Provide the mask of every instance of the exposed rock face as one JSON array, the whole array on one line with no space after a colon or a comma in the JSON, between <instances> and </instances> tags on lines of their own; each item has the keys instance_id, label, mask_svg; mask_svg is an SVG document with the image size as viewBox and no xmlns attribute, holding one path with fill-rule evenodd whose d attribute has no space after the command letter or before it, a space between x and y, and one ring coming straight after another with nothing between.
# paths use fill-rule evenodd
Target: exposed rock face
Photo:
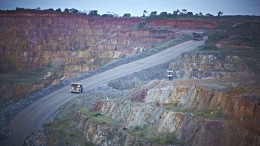
<instances>
[{"instance_id":1,"label":"exposed rock face","mask_svg":"<svg viewBox=\"0 0 260 146\"><path fill-rule=\"evenodd\" d=\"M117 135L119 130L125 127L129 129L128 133L120 134L129 137L133 137L134 133L129 132L137 126L140 128L144 135L138 138L139 139L146 137L146 140L140 141L136 139L130 143L149 145L157 145L149 143L149 137L164 135L176 135L177 139L184 145L217 145L260 145L259 128L259 123L260 105L259 107L260 100L252 95L245 96L241 95L231 94L221 90L221 87L217 86L175 86L170 82L154 81L146 85L147 86L152 87L147 92L143 102L117 101L119 100L102 102L102 107L99 106L98 111L116 120L118 124L117 130L113 129L113 134ZM101 138L98 134L103 132L102 137L107 140L117 136L109 137L110 133L102 130L102 128L88 128L94 124L86 123L84 132L88 134L90 129L91 129L92 136L88 135L89 140L96 144L104 145L117 144L112 142L99 143L94 139L98 137ZM123 142L128 143L128 138L124 138Z\"/></svg>"},{"instance_id":2,"label":"exposed rock face","mask_svg":"<svg viewBox=\"0 0 260 146\"><path fill-rule=\"evenodd\" d=\"M203 54L186 54L181 56L177 59L178 60L172 62L169 67L170 68L174 70L176 74L175 78L184 78L189 79L194 78L199 79L211 77L215 78L230 77L236 75L245 75L243 76L255 74L254 73L250 71L247 65L248 64L245 64L243 60L237 56L224 55L221 57L215 55Z\"/></svg>"},{"instance_id":3,"label":"exposed rock face","mask_svg":"<svg viewBox=\"0 0 260 146\"><path fill-rule=\"evenodd\" d=\"M94 69L112 60L117 59L125 55L133 54L137 51L141 51L173 39L177 37L175 31L168 31L134 30L134 26L142 20L138 18L112 18L88 17L58 13L49 14L43 12L38 14L30 13L15 13L1 12L0 17L0 53L1 65L0 71L4 72L28 69L35 69L47 66L61 67L59 68L66 71L86 71Z\"/></svg>"},{"instance_id":4,"label":"exposed rock face","mask_svg":"<svg viewBox=\"0 0 260 146\"><path fill-rule=\"evenodd\" d=\"M187 29L211 29L215 27L214 23L208 21L196 20L154 20L148 23L147 26L173 28L172 30L168 29L163 31L159 30L135 30L134 27L143 20L140 18L115 18L89 17L64 13L51 13L38 11L32 12L15 12L0 12L0 50L1 62L0 71L4 72L28 69L35 69L47 66L57 66L66 71L87 71L98 67L103 64L126 55L132 54L150 48L178 37L174 28Z\"/></svg>"}]
</instances>

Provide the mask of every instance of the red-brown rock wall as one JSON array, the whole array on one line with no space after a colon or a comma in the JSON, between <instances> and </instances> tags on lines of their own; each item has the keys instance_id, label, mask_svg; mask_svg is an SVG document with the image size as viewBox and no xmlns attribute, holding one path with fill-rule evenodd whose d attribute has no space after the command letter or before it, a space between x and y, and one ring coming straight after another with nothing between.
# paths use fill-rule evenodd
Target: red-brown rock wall
<instances>
[{"instance_id":1,"label":"red-brown rock wall","mask_svg":"<svg viewBox=\"0 0 260 146\"><path fill-rule=\"evenodd\" d=\"M143 21L141 18L115 18L93 17L63 13L51 12L53 13L35 11L27 12L0 12L0 59L1 63L0 68L0 72L4 72L28 69L36 69L53 64L58 64L54 61L58 60L65 62L65 65L71 63L64 61L68 58L78 57L67 52L82 51L91 52L105 52L101 54L108 54L108 56L97 56L99 55L85 57L85 58L99 60L103 63L95 65L99 66L106 61L108 61L119 58L126 55L135 53L136 49L148 49L176 38L176 30L136 30L135 28L137 24ZM214 24L206 21L176 20L160 21L162 20L154 20L147 25L149 26L158 26L167 27L173 25L175 26L173 27L194 29L202 27L213 28ZM53 54L63 54L62 57L58 57ZM53 53L49 53L49 51L53 51ZM111 55L113 51L115 55ZM89 66L85 68L93 68Z\"/></svg>"}]
</instances>

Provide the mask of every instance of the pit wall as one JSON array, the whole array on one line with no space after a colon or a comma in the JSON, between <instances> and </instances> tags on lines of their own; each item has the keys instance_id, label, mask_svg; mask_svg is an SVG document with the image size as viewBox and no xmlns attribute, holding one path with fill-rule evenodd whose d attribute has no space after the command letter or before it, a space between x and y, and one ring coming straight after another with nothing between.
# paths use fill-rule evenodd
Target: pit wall
<instances>
[{"instance_id":1,"label":"pit wall","mask_svg":"<svg viewBox=\"0 0 260 146\"><path fill-rule=\"evenodd\" d=\"M124 144L158 145L158 143L149 141L151 137L172 136L178 139L177 144L186 145L202 146L211 145L215 146L222 145L237 145L241 146L246 145L260 145L260 139L259 135L260 131L258 123L259 119L260 109L259 102L256 98L249 96L231 94L222 90L217 85L175 86L172 82L164 81L152 81L140 90L139 93L134 93L130 96L135 100L115 100L98 102L92 110L103 114L110 117L115 120L115 127L98 125L87 120L87 118L81 118L81 125L83 121L84 132L84 136L90 141L96 144L106 145L115 144ZM148 88L150 89L145 93L143 101L137 101L135 97L140 93ZM115 139L120 132L121 140ZM136 137L136 131L143 134ZM108 136L112 133L113 136ZM124 131L126 128L128 132Z\"/></svg>"},{"instance_id":2,"label":"pit wall","mask_svg":"<svg viewBox=\"0 0 260 146\"><path fill-rule=\"evenodd\" d=\"M26 13L22 14L12 14L0 13L0 58L1 62L0 71L3 72L31 69L37 69L42 67L51 66L55 67L59 66L61 70L70 71L86 71L91 70L111 61L126 55L133 54L140 50L148 49L176 38L175 31L167 31L162 33L159 31L139 30L133 30L135 25L140 22L140 19L132 18L127 19L123 18L100 18L86 17L74 15L64 15L53 14L49 15L43 14ZM78 60L75 63L75 58ZM74 61L69 61L74 59Z\"/></svg>"},{"instance_id":3,"label":"pit wall","mask_svg":"<svg viewBox=\"0 0 260 146\"><path fill-rule=\"evenodd\" d=\"M181 79L193 79L214 78L227 78L229 77L242 75L245 76L253 75L254 73L249 68L245 61L239 57L234 55L224 55L226 54L218 55L205 54L195 53L189 53L182 55L178 58L170 63L169 68L173 70L174 72L174 78Z\"/></svg>"},{"instance_id":4,"label":"pit wall","mask_svg":"<svg viewBox=\"0 0 260 146\"><path fill-rule=\"evenodd\" d=\"M161 31L157 29L136 30L136 26L144 19L140 18L114 18L92 17L62 13L52 12L54 13L31 11L33 12L19 12L11 11L9 12L0 12L0 59L1 63L0 68L0 72L5 72L30 69L36 69L48 66L60 67L59 69L66 71L86 71L94 69L113 60L145 50L146 50L174 39L178 37L179 32L174 28L187 29L196 29L202 26L208 29L212 29L214 24L200 20L170 20L164 21L154 20L148 23L147 27L151 26L167 28L168 30ZM167 26L174 25L173 29L169 29ZM76 58L79 60L70 62L69 60L75 59Z\"/></svg>"}]
</instances>

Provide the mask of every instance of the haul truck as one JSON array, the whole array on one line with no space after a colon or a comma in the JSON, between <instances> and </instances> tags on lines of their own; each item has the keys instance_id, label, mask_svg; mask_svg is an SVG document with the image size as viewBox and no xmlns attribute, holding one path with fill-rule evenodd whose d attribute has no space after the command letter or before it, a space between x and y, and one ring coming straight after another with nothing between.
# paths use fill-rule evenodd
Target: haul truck
<instances>
[{"instance_id":1,"label":"haul truck","mask_svg":"<svg viewBox=\"0 0 260 146\"><path fill-rule=\"evenodd\" d=\"M70 92L73 93L82 93L83 91L83 87L81 83L71 83L70 88Z\"/></svg>"},{"instance_id":2,"label":"haul truck","mask_svg":"<svg viewBox=\"0 0 260 146\"><path fill-rule=\"evenodd\" d=\"M193 32L192 35L192 39L194 40L198 40L198 41L202 40L204 36L204 32Z\"/></svg>"}]
</instances>

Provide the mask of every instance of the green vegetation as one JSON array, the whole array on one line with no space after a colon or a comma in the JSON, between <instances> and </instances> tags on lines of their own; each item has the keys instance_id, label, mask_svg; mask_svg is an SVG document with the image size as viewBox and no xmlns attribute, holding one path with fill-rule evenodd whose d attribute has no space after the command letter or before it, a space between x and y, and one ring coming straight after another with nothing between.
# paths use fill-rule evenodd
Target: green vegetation
<instances>
[{"instance_id":1,"label":"green vegetation","mask_svg":"<svg viewBox=\"0 0 260 146\"><path fill-rule=\"evenodd\" d=\"M75 115L80 114L82 114L86 116L86 120L99 124L111 124L114 122L111 118L104 116L100 113L94 112L89 111L87 108L76 109L75 106L78 106L77 100L76 102L75 100L71 103L67 104L62 108L62 112L57 115L55 121L53 122L44 124L43 127L53 134L51 135L53 140L59 141L61 145L94 145L86 140L82 134L81 130L71 127L70 124L72 119L75 119Z\"/></svg>"},{"instance_id":2,"label":"green vegetation","mask_svg":"<svg viewBox=\"0 0 260 146\"><path fill-rule=\"evenodd\" d=\"M80 108L78 107L82 107L84 102L81 101L83 100L79 100L75 99L70 102L65 104L60 110L61 112L58 113L55 117L55 118L54 122L47 123L42 126L51 133L50 137L51 135L50 142L52 138L52 142L57 143L58 140L60 146L61 145L93 145L93 144L85 139L83 135L81 130L74 127L71 127L71 120L75 119L78 114L82 114L87 116L86 119L95 122L99 124L107 124L111 122L112 120L108 118L103 116L99 113L95 113L90 111L86 108Z\"/></svg>"},{"instance_id":3,"label":"green vegetation","mask_svg":"<svg viewBox=\"0 0 260 146\"><path fill-rule=\"evenodd\" d=\"M4 107L0 107L0 113L5 111L7 109Z\"/></svg>"},{"instance_id":4,"label":"green vegetation","mask_svg":"<svg viewBox=\"0 0 260 146\"><path fill-rule=\"evenodd\" d=\"M69 120L67 119L65 120L49 123L44 124L43 127L47 129L47 130L52 132L52 139L54 139L54 143L55 143L55 139L62 145L86 145L91 144L87 142L82 135L82 133L80 133L80 131L69 128ZM51 140L50 143L51 145Z\"/></svg>"},{"instance_id":5,"label":"green vegetation","mask_svg":"<svg viewBox=\"0 0 260 146\"><path fill-rule=\"evenodd\" d=\"M198 110L196 111L194 111L193 114L195 114L197 116L202 117L208 119L216 119L223 118L224 116L223 112L220 110L200 110L202 111Z\"/></svg>"},{"instance_id":6,"label":"green vegetation","mask_svg":"<svg viewBox=\"0 0 260 146\"><path fill-rule=\"evenodd\" d=\"M95 122L99 124L111 124L113 123L113 119L109 117L104 116L100 113L88 111L90 110L86 108L81 108L83 109L79 109L77 112L79 113L87 116L88 120Z\"/></svg>"},{"instance_id":7,"label":"green vegetation","mask_svg":"<svg viewBox=\"0 0 260 146\"><path fill-rule=\"evenodd\" d=\"M3 83L34 83L38 77L43 76L43 74L46 72L42 69L40 69L36 71L22 71L7 73L4 74L0 74L0 84Z\"/></svg>"},{"instance_id":8,"label":"green vegetation","mask_svg":"<svg viewBox=\"0 0 260 146\"><path fill-rule=\"evenodd\" d=\"M44 68L42 68L35 70L29 70L19 71L4 73L0 74L0 84L6 83L23 84L35 84L43 82L44 80L47 81L51 81L59 78L59 72L55 71L54 71L48 67ZM51 76L45 79L43 79L44 75L46 75L47 72L51 72L52 73Z\"/></svg>"},{"instance_id":9,"label":"green vegetation","mask_svg":"<svg viewBox=\"0 0 260 146\"><path fill-rule=\"evenodd\" d=\"M175 134L172 133L168 134L162 134L158 135L157 133L157 135L150 133L152 132L148 130L146 125L142 127L142 128L138 126L136 126L131 130L129 130L129 133L136 137L141 138L145 140L150 142L155 143L162 145L169 144L177 144L182 145L182 142L181 142L177 139Z\"/></svg>"},{"instance_id":10,"label":"green vegetation","mask_svg":"<svg viewBox=\"0 0 260 146\"><path fill-rule=\"evenodd\" d=\"M248 66L250 70L257 74L260 74L260 65L259 67L260 61L260 25L259 18L251 17L241 17L242 20L239 20L236 16L231 18L227 19L227 23L223 23L223 26L221 26L221 29L208 32L205 33L208 35L208 39L205 44L205 45L201 47L197 50L193 51L193 53L206 54L211 54L216 55L220 59L224 59L227 55L233 56L237 56L245 62ZM237 20L237 23L233 22L231 26L229 21L234 21Z\"/></svg>"},{"instance_id":11,"label":"green vegetation","mask_svg":"<svg viewBox=\"0 0 260 146\"><path fill-rule=\"evenodd\" d=\"M191 114L195 116L202 117L208 119L219 119L225 117L224 113L222 112L224 111L218 110L204 110L190 109L179 107L176 105L174 105L170 103L165 103L167 104L163 104L162 107L168 110L171 110L176 112L187 113Z\"/></svg>"},{"instance_id":12,"label":"green vegetation","mask_svg":"<svg viewBox=\"0 0 260 146\"><path fill-rule=\"evenodd\" d=\"M228 36L227 32L223 31L212 31L214 32L209 32L207 33L208 37L208 39L206 41L204 46L202 46L200 51L207 51L214 50L218 50L218 46L217 48L216 43L217 42L224 39L228 38Z\"/></svg>"},{"instance_id":13,"label":"green vegetation","mask_svg":"<svg viewBox=\"0 0 260 146\"><path fill-rule=\"evenodd\" d=\"M213 14L207 13L204 16L204 14L200 12L198 13L194 13L186 9L182 9L181 12L178 8L176 11L175 9L172 13L168 12L161 12L161 13L157 15L157 11L152 11L149 15L148 11L144 10L142 16L139 17L151 17L158 19L181 18L192 18L211 17L223 17L223 12L219 11L215 16ZM52 8L44 9L40 9L42 8L38 7L34 9L17 7L15 11L21 12L35 12L46 11L50 13L58 12L61 13L67 13L78 14L88 16L101 16L107 15L109 18L111 14L106 14L100 15L97 10L90 10L90 12L89 12L78 10L74 8L65 8L63 12L62 11L59 7L55 10ZM122 16L128 16L125 18L130 18L131 14L129 16L128 14L130 13L126 13ZM119 17L117 14L113 14L112 17ZM3 11L5 10L0 10L0 12ZM125 15L126 14L128 15Z\"/></svg>"},{"instance_id":14,"label":"green vegetation","mask_svg":"<svg viewBox=\"0 0 260 146\"><path fill-rule=\"evenodd\" d=\"M236 46L242 46L244 45L248 47L252 47L255 48L260 47L260 40L258 38L254 37L236 37L238 38L234 38L230 39L229 44L229 45Z\"/></svg>"}]
</instances>

